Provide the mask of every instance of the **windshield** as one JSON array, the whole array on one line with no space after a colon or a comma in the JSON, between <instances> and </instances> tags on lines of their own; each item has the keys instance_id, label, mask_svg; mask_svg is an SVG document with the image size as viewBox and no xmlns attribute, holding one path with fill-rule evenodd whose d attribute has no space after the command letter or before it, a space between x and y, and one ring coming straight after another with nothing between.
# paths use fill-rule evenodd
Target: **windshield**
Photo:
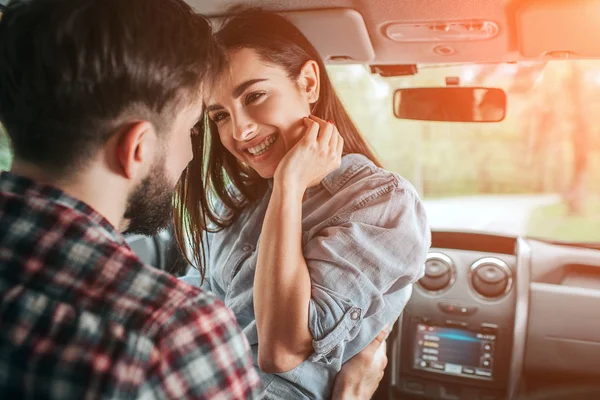
<instances>
[{"instance_id":1,"label":"windshield","mask_svg":"<svg viewBox=\"0 0 600 400\"><path fill-rule=\"evenodd\" d=\"M499 234L518 235L570 242L600 242L600 159L599 155L600 131L593 118L600 106L600 61L556 61L548 63L444 66L419 66L419 72L414 76L386 78L371 73L361 65L328 66L333 83L348 111L387 169L395 171L414 184L424 200L432 229L471 231ZM461 86L483 86L503 88L507 93L507 116L501 123L468 123L412 121L394 118L392 110L392 96L395 89L403 87L445 86L445 77L459 77Z\"/></svg>"},{"instance_id":2,"label":"windshield","mask_svg":"<svg viewBox=\"0 0 600 400\"><path fill-rule=\"evenodd\" d=\"M600 109L600 61L556 61L548 63L444 66L419 66L419 72L414 76L385 78L372 74L362 65L329 66L328 70L333 83L348 111L387 169L398 173L414 184L424 200L432 229L470 231L498 234L519 235L568 242L600 242L600 129L593 117ZM395 118L392 111L393 89L404 87L443 86L446 77L459 77L461 85L500 87L507 91L507 116L501 123L470 123L409 121ZM12 157L7 139L0 125L0 170L9 168Z\"/></svg>"}]
</instances>

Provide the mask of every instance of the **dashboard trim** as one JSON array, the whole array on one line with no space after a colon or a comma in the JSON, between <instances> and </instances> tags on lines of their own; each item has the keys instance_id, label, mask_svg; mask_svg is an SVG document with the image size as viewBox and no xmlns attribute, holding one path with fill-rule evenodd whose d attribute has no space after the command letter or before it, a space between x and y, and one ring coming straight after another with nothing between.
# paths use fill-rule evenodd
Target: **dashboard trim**
<instances>
[{"instance_id":1,"label":"dashboard trim","mask_svg":"<svg viewBox=\"0 0 600 400\"><path fill-rule=\"evenodd\" d=\"M398 377L400 375L401 365L401 353L400 346L402 342L403 319L404 313L403 312L396 323L397 331L392 343L391 354L392 361L390 370L391 370L390 388L391 387L393 388L399 386Z\"/></svg>"},{"instance_id":2,"label":"dashboard trim","mask_svg":"<svg viewBox=\"0 0 600 400\"><path fill-rule=\"evenodd\" d=\"M451 272L451 276L450 281L447 286L439 290L434 291L423 288L417 280L416 286L417 290L421 291L425 294L435 297L443 294L449 291L452 287L456 281L457 273L455 264L453 259L447 255L443 253L438 251L428 252L425 263L425 265L432 260L437 260L442 262L446 264L450 267Z\"/></svg>"},{"instance_id":3,"label":"dashboard trim","mask_svg":"<svg viewBox=\"0 0 600 400\"><path fill-rule=\"evenodd\" d=\"M531 267L531 260L532 250L526 239L522 238L518 238L516 248L517 261L516 284L516 293L515 316L513 335L513 348L508 381L508 399L512 399L517 395L522 374L525 354L525 349L527 336L526 333L528 320L529 306L529 294Z\"/></svg>"},{"instance_id":4,"label":"dashboard trim","mask_svg":"<svg viewBox=\"0 0 600 400\"><path fill-rule=\"evenodd\" d=\"M469 286L475 295L480 299L488 302L492 302L497 301L502 299L508 295L513 286L513 279L514 281L513 273L510 268L506 262L496 257L484 257L474 262L470 267L468 273L468 282ZM473 285L473 275L476 270L480 267L489 264L495 265L504 270L508 277L508 282L506 287L504 291L501 295L494 297L487 297L481 294L477 291Z\"/></svg>"}]
</instances>

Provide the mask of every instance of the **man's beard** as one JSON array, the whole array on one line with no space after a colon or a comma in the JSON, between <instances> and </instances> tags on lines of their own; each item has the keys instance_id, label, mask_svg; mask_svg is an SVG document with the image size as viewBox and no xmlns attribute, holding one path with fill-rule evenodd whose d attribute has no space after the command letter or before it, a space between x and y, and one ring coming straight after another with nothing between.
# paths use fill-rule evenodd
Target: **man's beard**
<instances>
[{"instance_id":1,"label":"man's beard","mask_svg":"<svg viewBox=\"0 0 600 400\"><path fill-rule=\"evenodd\" d=\"M125 233L130 234L139 234L148 236L152 236L156 234L161 230L168 227L172 220L173 212L173 205L172 201L174 188L170 184L165 172L164 157L153 166L148 176L142 180L142 181L130 196L124 218L130 221Z\"/></svg>"}]
</instances>

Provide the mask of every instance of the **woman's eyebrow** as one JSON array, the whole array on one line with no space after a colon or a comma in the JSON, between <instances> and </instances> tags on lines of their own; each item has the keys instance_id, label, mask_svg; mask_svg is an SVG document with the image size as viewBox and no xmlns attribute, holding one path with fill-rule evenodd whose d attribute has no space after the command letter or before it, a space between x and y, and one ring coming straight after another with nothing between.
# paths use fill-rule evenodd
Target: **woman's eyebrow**
<instances>
[{"instance_id":1,"label":"woman's eyebrow","mask_svg":"<svg viewBox=\"0 0 600 400\"><path fill-rule=\"evenodd\" d=\"M232 93L233 98L235 99L239 98L244 91L249 87L254 84L260 82L268 80L266 79L251 79L241 84L234 89Z\"/></svg>"},{"instance_id":2,"label":"woman's eyebrow","mask_svg":"<svg viewBox=\"0 0 600 400\"><path fill-rule=\"evenodd\" d=\"M249 87L256 83L261 82L268 80L269 79L264 78L262 79L254 79L248 80L242 83L235 88L232 93L233 98L235 99L239 98L244 91ZM218 104L208 105L206 109L208 112L224 109L224 107Z\"/></svg>"},{"instance_id":3,"label":"woman's eyebrow","mask_svg":"<svg viewBox=\"0 0 600 400\"><path fill-rule=\"evenodd\" d=\"M206 110L209 112L214 111L220 110L224 109L224 107L218 104L215 104L207 106Z\"/></svg>"}]
</instances>

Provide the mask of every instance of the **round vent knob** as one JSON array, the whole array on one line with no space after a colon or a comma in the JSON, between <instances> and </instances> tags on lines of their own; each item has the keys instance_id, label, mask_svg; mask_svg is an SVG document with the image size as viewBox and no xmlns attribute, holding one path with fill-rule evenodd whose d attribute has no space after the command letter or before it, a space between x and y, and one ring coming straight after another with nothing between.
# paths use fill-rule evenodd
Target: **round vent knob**
<instances>
[{"instance_id":1,"label":"round vent knob","mask_svg":"<svg viewBox=\"0 0 600 400\"><path fill-rule=\"evenodd\" d=\"M419 285L424 289L431 292L437 292L443 290L452 284L454 277L454 269L452 261L448 256L440 253L430 253L427 258L425 265L425 274L419 281Z\"/></svg>"},{"instance_id":2,"label":"round vent knob","mask_svg":"<svg viewBox=\"0 0 600 400\"><path fill-rule=\"evenodd\" d=\"M488 298L496 298L505 294L510 288L512 281L512 276L511 271L507 264L500 259L492 258L485 258L478 261L471 266L471 284L475 291L482 296Z\"/></svg>"}]
</instances>

